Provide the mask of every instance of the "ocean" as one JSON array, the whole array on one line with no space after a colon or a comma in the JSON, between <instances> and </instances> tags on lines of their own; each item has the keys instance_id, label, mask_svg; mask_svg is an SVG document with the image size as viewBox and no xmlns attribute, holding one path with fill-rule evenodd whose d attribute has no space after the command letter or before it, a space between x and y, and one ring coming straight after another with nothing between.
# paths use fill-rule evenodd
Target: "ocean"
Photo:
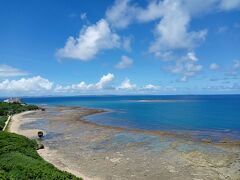
<instances>
[{"instance_id":1,"label":"ocean","mask_svg":"<svg viewBox=\"0 0 240 180\"><path fill-rule=\"evenodd\" d=\"M195 95L153 96L147 95L149 96L87 96L65 97L41 97L23 98L23 101L27 103L54 106L54 105L75 106L108 109L110 112L89 116L86 119L92 122L102 125L107 125L116 127L120 127L132 129L152 130L189 131L208 131L231 132L238 134L240 130L240 95Z\"/></svg>"},{"instance_id":2,"label":"ocean","mask_svg":"<svg viewBox=\"0 0 240 180\"><path fill-rule=\"evenodd\" d=\"M240 95L196 96L89 96L67 97L51 97L23 98L24 102L45 106L54 106L58 105L69 106L77 106L93 108L108 109L106 113L84 116L84 112L95 111L78 108L68 108L64 107L54 108L49 107L44 111L38 111L24 115L20 119L18 133L30 136L30 138L37 138L37 131L41 130L45 134L41 141L46 148L47 152L44 157L53 163L57 161L61 166L70 168L77 172L80 172L90 177L98 177L104 179L136 179L220 179L219 174L235 179L239 179L239 167L240 117ZM84 122L84 119L91 122L89 123ZM112 128L111 126L118 127L123 128Z\"/></svg>"}]
</instances>

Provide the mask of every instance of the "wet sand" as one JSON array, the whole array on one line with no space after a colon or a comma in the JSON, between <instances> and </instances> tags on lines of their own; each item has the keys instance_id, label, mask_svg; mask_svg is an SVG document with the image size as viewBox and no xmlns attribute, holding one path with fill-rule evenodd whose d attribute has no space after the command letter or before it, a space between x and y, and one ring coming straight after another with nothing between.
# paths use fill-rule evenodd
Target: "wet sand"
<instances>
[{"instance_id":1,"label":"wet sand","mask_svg":"<svg viewBox=\"0 0 240 180\"><path fill-rule=\"evenodd\" d=\"M37 138L37 130L43 130L45 135L42 142L46 148L38 151L42 157L59 168L70 172L85 179L154 179L174 179L183 180L212 179L232 179L237 180L240 176L240 146L237 144L217 144L202 142L195 142L185 138L181 138L162 133L147 133L143 131L136 131L119 128L114 128L106 126L101 126L85 121L84 116L105 111L101 110L72 107L53 107L45 109L47 111L35 111L23 113L13 116L9 127L9 131L24 135L30 138Z\"/></svg>"}]
</instances>

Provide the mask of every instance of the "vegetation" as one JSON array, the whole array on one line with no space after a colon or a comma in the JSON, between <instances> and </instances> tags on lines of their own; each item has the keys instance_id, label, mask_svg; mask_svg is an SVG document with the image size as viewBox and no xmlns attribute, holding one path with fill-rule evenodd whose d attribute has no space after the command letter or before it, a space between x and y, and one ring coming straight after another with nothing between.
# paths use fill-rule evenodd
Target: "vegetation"
<instances>
[{"instance_id":1,"label":"vegetation","mask_svg":"<svg viewBox=\"0 0 240 180\"><path fill-rule=\"evenodd\" d=\"M38 109L38 107L33 105L22 105L18 103L4 103L0 102L0 116L1 114L0 121L0 179L6 180L11 179L54 179L58 180L65 179L80 179L69 173L61 171L56 168L41 158L38 154L36 150L38 146L36 140L31 140L23 136L12 133L1 131L2 130L7 119L7 115L10 115L28 110Z\"/></svg>"},{"instance_id":2,"label":"vegetation","mask_svg":"<svg viewBox=\"0 0 240 180\"><path fill-rule=\"evenodd\" d=\"M0 116L0 130L2 130L4 128L5 124L5 123L7 120L8 119L7 116Z\"/></svg>"},{"instance_id":3,"label":"vegetation","mask_svg":"<svg viewBox=\"0 0 240 180\"><path fill-rule=\"evenodd\" d=\"M8 119L7 116L11 115L25 111L34 110L39 109L39 107L35 105L29 105L18 103L12 103L0 102L0 130L4 129L5 123L7 120Z\"/></svg>"},{"instance_id":4,"label":"vegetation","mask_svg":"<svg viewBox=\"0 0 240 180\"><path fill-rule=\"evenodd\" d=\"M0 131L0 136L0 179L79 179L74 176L66 172L63 172L57 169L52 165L43 160L38 154L35 149L36 149L37 145L36 141L31 140L23 136L12 133Z\"/></svg>"},{"instance_id":5,"label":"vegetation","mask_svg":"<svg viewBox=\"0 0 240 180\"><path fill-rule=\"evenodd\" d=\"M0 102L0 116L5 116L14 114L19 113L25 111L34 110L38 109L38 106L32 105L25 105L24 103L24 105L20 103L10 103Z\"/></svg>"}]
</instances>

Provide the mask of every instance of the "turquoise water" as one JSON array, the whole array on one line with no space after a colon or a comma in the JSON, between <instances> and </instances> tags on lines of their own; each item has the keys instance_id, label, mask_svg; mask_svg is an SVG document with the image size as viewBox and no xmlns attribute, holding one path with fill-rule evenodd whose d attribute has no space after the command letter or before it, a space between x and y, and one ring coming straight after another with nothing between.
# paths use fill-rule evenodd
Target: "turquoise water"
<instances>
[{"instance_id":1,"label":"turquoise water","mask_svg":"<svg viewBox=\"0 0 240 180\"><path fill-rule=\"evenodd\" d=\"M100 124L133 129L154 130L160 130L188 131L193 131L192 133L199 131L202 138L212 133L213 138L216 132L220 132L230 136L239 136L240 132L240 95L209 95L205 96L201 96L96 96L62 97L29 98L24 98L24 101L28 103L53 105L80 106L98 108L102 108L111 110L110 112L87 117L87 120ZM138 102L138 100L175 100L177 101L163 102Z\"/></svg>"}]
</instances>

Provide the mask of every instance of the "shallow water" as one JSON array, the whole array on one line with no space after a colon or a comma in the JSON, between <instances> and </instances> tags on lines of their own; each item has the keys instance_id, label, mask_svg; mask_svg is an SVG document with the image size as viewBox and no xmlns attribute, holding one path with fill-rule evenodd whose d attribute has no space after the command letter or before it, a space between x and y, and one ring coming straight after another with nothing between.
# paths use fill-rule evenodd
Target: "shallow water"
<instances>
[{"instance_id":1,"label":"shallow water","mask_svg":"<svg viewBox=\"0 0 240 180\"><path fill-rule=\"evenodd\" d=\"M121 179L131 179L135 180L144 179L167 179L188 180L197 179L210 180L221 179L222 175L236 179L240 176L239 166L240 154L239 146L219 146L209 143L203 143L186 140L177 137L147 134L140 131L135 132L124 129L119 130L115 128L100 126L80 121L82 109L77 109L65 108L65 110L56 108L48 108L43 112L39 111L32 114L26 115L21 120L21 132L24 136L24 131L38 129L44 130L44 137L42 140L43 145L50 149L48 157L52 163L56 163L61 166L69 168L82 173L92 178L99 177L102 179L112 179L116 180Z\"/></svg>"},{"instance_id":2,"label":"shallow water","mask_svg":"<svg viewBox=\"0 0 240 180\"><path fill-rule=\"evenodd\" d=\"M102 125L108 125L116 127L121 127L133 129L174 131L180 133L191 133L195 138L200 139L209 138L215 141L225 138L240 140L240 95L209 95L207 96L97 96L63 97L30 98L25 98L24 101L28 103L54 105L77 106L81 106L95 108L102 108L111 110L110 112L89 116L86 119L90 121ZM156 100L171 100L161 102ZM147 101L141 101L143 100L149 100Z\"/></svg>"}]
</instances>

